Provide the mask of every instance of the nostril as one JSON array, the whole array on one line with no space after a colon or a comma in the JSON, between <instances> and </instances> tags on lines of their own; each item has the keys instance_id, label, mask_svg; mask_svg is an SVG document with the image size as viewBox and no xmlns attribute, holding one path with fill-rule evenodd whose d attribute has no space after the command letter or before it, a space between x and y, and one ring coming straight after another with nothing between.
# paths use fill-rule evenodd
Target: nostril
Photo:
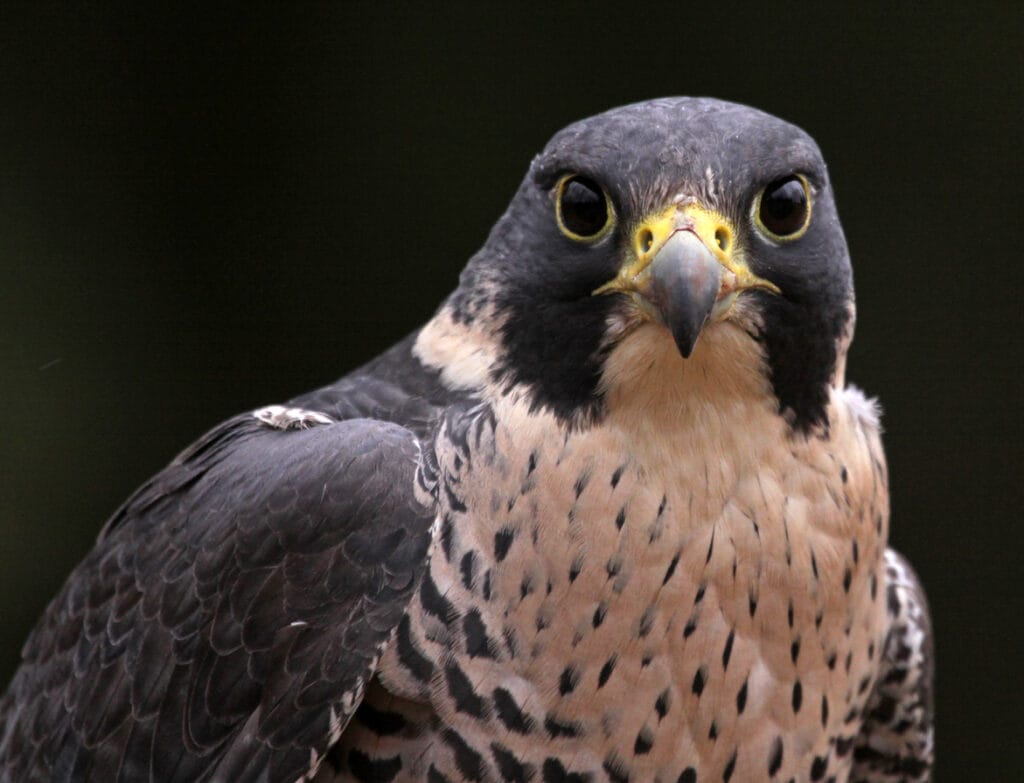
<instances>
[{"instance_id":1,"label":"nostril","mask_svg":"<svg viewBox=\"0 0 1024 783\"><path fill-rule=\"evenodd\" d=\"M729 232L723 228L718 228L715 233L715 240L719 248L724 252L728 250L730 242Z\"/></svg>"},{"instance_id":2,"label":"nostril","mask_svg":"<svg viewBox=\"0 0 1024 783\"><path fill-rule=\"evenodd\" d=\"M643 229L638 236L638 242L641 252L645 254L650 250L653 244L653 233L648 229Z\"/></svg>"}]
</instances>

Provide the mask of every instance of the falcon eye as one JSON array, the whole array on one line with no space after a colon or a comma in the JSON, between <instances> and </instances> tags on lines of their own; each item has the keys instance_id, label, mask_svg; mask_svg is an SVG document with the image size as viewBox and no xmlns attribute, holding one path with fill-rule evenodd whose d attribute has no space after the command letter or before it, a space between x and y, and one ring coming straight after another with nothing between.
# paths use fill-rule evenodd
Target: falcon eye
<instances>
[{"instance_id":1,"label":"falcon eye","mask_svg":"<svg viewBox=\"0 0 1024 783\"><path fill-rule=\"evenodd\" d=\"M604 236L611 227L613 215L609 198L599 185L591 179L578 175L570 175L559 181L556 193L556 216L560 230L571 239L579 241L592 241Z\"/></svg>"},{"instance_id":2,"label":"falcon eye","mask_svg":"<svg viewBox=\"0 0 1024 783\"><path fill-rule=\"evenodd\" d=\"M802 236L809 222L810 214L810 200L807 181L799 175L792 175L770 182L759 195L755 209L756 221L760 229L772 239L783 240L792 240Z\"/></svg>"}]
</instances>

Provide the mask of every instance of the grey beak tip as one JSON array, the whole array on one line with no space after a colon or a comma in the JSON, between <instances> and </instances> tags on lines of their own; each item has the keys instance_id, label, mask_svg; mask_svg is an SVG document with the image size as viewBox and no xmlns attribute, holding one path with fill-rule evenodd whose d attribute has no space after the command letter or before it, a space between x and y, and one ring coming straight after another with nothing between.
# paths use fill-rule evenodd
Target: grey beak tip
<instances>
[{"instance_id":1,"label":"grey beak tip","mask_svg":"<svg viewBox=\"0 0 1024 783\"><path fill-rule=\"evenodd\" d=\"M717 298L723 268L712 253L695 235L688 231L680 231L673 235L658 252L651 266L654 300L663 321L671 332L681 356L689 358Z\"/></svg>"}]
</instances>

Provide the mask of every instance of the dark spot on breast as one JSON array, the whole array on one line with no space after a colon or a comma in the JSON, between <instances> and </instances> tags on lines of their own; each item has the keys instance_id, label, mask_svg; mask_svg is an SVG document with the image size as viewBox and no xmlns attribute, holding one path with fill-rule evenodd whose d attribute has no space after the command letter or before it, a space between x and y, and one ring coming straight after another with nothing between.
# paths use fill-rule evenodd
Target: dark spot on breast
<instances>
[{"instance_id":1,"label":"dark spot on breast","mask_svg":"<svg viewBox=\"0 0 1024 783\"><path fill-rule=\"evenodd\" d=\"M792 663L795 665L799 657L800 653L801 645L799 637L791 642L791 647L790 651Z\"/></svg>"},{"instance_id":2,"label":"dark spot on breast","mask_svg":"<svg viewBox=\"0 0 1024 783\"><path fill-rule=\"evenodd\" d=\"M489 568L484 575L482 587L482 596L486 601L490 601L492 596L492 573Z\"/></svg>"},{"instance_id":3,"label":"dark spot on breast","mask_svg":"<svg viewBox=\"0 0 1024 783\"><path fill-rule=\"evenodd\" d=\"M577 556L572 562L570 566L569 577L569 582L572 583L576 580L582 569L583 561L581 556Z\"/></svg>"},{"instance_id":4,"label":"dark spot on breast","mask_svg":"<svg viewBox=\"0 0 1024 783\"><path fill-rule=\"evenodd\" d=\"M680 775L676 783L697 783L697 777L696 770L692 767L686 767Z\"/></svg>"},{"instance_id":5,"label":"dark spot on breast","mask_svg":"<svg viewBox=\"0 0 1024 783\"><path fill-rule=\"evenodd\" d=\"M830 671L835 669L837 654L833 652L829 654L826 662L828 667Z\"/></svg>"},{"instance_id":6,"label":"dark spot on breast","mask_svg":"<svg viewBox=\"0 0 1024 783\"><path fill-rule=\"evenodd\" d=\"M451 783L447 777L437 770L435 766L432 763L428 770L427 779L427 783Z\"/></svg>"},{"instance_id":7,"label":"dark spot on breast","mask_svg":"<svg viewBox=\"0 0 1024 783\"><path fill-rule=\"evenodd\" d=\"M843 586L844 592L848 593L851 585L852 579L852 575L851 571L848 566L844 571L843 582Z\"/></svg>"},{"instance_id":8,"label":"dark spot on breast","mask_svg":"<svg viewBox=\"0 0 1024 783\"><path fill-rule=\"evenodd\" d=\"M531 474L535 470L537 466L538 460L538 456L536 451L531 451L528 460L528 466L527 475Z\"/></svg>"},{"instance_id":9,"label":"dark spot on breast","mask_svg":"<svg viewBox=\"0 0 1024 783\"><path fill-rule=\"evenodd\" d=\"M533 592L534 588L533 579L531 575L528 574L523 576L520 586L520 596L521 600L524 599Z\"/></svg>"},{"instance_id":10,"label":"dark spot on breast","mask_svg":"<svg viewBox=\"0 0 1024 783\"><path fill-rule=\"evenodd\" d=\"M702 693L706 683L707 674L707 670L705 666L700 666L696 672L692 684L692 692L699 697Z\"/></svg>"},{"instance_id":11,"label":"dark spot on breast","mask_svg":"<svg viewBox=\"0 0 1024 783\"><path fill-rule=\"evenodd\" d=\"M792 708L794 713L799 712L802 704L802 684L798 679L794 684L792 691Z\"/></svg>"},{"instance_id":12,"label":"dark spot on breast","mask_svg":"<svg viewBox=\"0 0 1024 783\"><path fill-rule=\"evenodd\" d=\"M518 657L519 651L519 644L514 629L509 626L504 626L502 633L506 648L511 658L515 658Z\"/></svg>"},{"instance_id":13,"label":"dark spot on breast","mask_svg":"<svg viewBox=\"0 0 1024 783\"><path fill-rule=\"evenodd\" d=\"M852 553L853 563L856 564L859 562L859 545L857 540L853 538L852 545Z\"/></svg>"},{"instance_id":14,"label":"dark spot on breast","mask_svg":"<svg viewBox=\"0 0 1024 783\"><path fill-rule=\"evenodd\" d=\"M723 669L727 669L733 648L735 633L734 629L731 629L727 637L722 657L722 661Z\"/></svg>"},{"instance_id":15,"label":"dark spot on breast","mask_svg":"<svg viewBox=\"0 0 1024 783\"><path fill-rule=\"evenodd\" d=\"M876 600L877 596L877 573L872 573L870 577L870 597L872 601Z\"/></svg>"},{"instance_id":16,"label":"dark spot on breast","mask_svg":"<svg viewBox=\"0 0 1024 783\"><path fill-rule=\"evenodd\" d=\"M752 619L755 616L758 604L757 599L752 592L748 596L748 604L749 614Z\"/></svg>"},{"instance_id":17,"label":"dark spot on breast","mask_svg":"<svg viewBox=\"0 0 1024 783\"><path fill-rule=\"evenodd\" d=\"M550 624L551 619L544 606L541 606L538 610L535 619L535 627L538 632L545 630Z\"/></svg>"},{"instance_id":18,"label":"dark spot on breast","mask_svg":"<svg viewBox=\"0 0 1024 783\"><path fill-rule=\"evenodd\" d=\"M677 552L673 557L664 575L662 585L666 584L672 577L680 560L681 552Z\"/></svg>"},{"instance_id":19,"label":"dark spot on breast","mask_svg":"<svg viewBox=\"0 0 1024 783\"><path fill-rule=\"evenodd\" d=\"M576 499L578 500L582 494L590 480L590 475L586 472L579 474L574 485L574 494Z\"/></svg>"},{"instance_id":20,"label":"dark spot on breast","mask_svg":"<svg viewBox=\"0 0 1024 783\"><path fill-rule=\"evenodd\" d=\"M773 742L772 748L769 755L768 772L770 776L774 776L781 767L783 756L783 743L781 737L776 736Z\"/></svg>"},{"instance_id":21,"label":"dark spot on breast","mask_svg":"<svg viewBox=\"0 0 1024 783\"><path fill-rule=\"evenodd\" d=\"M511 751L494 741L491 745L491 751L502 779L508 783L527 783L533 776L533 769L519 762Z\"/></svg>"},{"instance_id":22,"label":"dark spot on breast","mask_svg":"<svg viewBox=\"0 0 1024 783\"><path fill-rule=\"evenodd\" d=\"M655 709L659 719L659 721L663 719L669 710L671 694L670 689L666 688L657 698L655 704Z\"/></svg>"},{"instance_id":23,"label":"dark spot on breast","mask_svg":"<svg viewBox=\"0 0 1024 783\"><path fill-rule=\"evenodd\" d=\"M713 720L710 725L708 735L709 740L716 741L718 736L717 722Z\"/></svg>"},{"instance_id":24,"label":"dark spot on breast","mask_svg":"<svg viewBox=\"0 0 1024 783\"><path fill-rule=\"evenodd\" d=\"M574 666L570 665L563 669L559 679L559 693L564 696L574 691L579 681L580 677L578 669Z\"/></svg>"},{"instance_id":25,"label":"dark spot on breast","mask_svg":"<svg viewBox=\"0 0 1024 783\"><path fill-rule=\"evenodd\" d=\"M592 625L595 629L601 626L606 616L607 609L603 604L599 604L594 613L592 620Z\"/></svg>"},{"instance_id":26,"label":"dark spot on breast","mask_svg":"<svg viewBox=\"0 0 1024 783\"><path fill-rule=\"evenodd\" d=\"M509 691L502 688L496 688L492 695L494 704L498 717L507 729L524 735L530 733L533 728L533 721L530 716L523 712Z\"/></svg>"},{"instance_id":27,"label":"dark spot on breast","mask_svg":"<svg viewBox=\"0 0 1024 783\"><path fill-rule=\"evenodd\" d=\"M616 517L615 522L617 529L621 530L626 522L626 509L624 505L619 511Z\"/></svg>"},{"instance_id":28,"label":"dark spot on breast","mask_svg":"<svg viewBox=\"0 0 1024 783\"><path fill-rule=\"evenodd\" d=\"M686 639L696 630L698 621L698 616L695 614L690 617L685 626L683 632L683 638Z\"/></svg>"},{"instance_id":29,"label":"dark spot on breast","mask_svg":"<svg viewBox=\"0 0 1024 783\"><path fill-rule=\"evenodd\" d=\"M810 553L811 557L812 572L815 579L817 580L819 577L818 568L816 558L813 548Z\"/></svg>"},{"instance_id":30,"label":"dark spot on breast","mask_svg":"<svg viewBox=\"0 0 1024 783\"><path fill-rule=\"evenodd\" d=\"M787 614L787 619L789 627L793 629L794 623L794 608L793 603L791 598L788 603Z\"/></svg>"},{"instance_id":31,"label":"dark spot on breast","mask_svg":"<svg viewBox=\"0 0 1024 783\"><path fill-rule=\"evenodd\" d=\"M622 565L622 559L620 555L614 554L608 558L606 565L606 572L609 579L613 578L620 573Z\"/></svg>"},{"instance_id":32,"label":"dark spot on breast","mask_svg":"<svg viewBox=\"0 0 1024 783\"><path fill-rule=\"evenodd\" d=\"M615 667L617 659L615 655L612 655L605 663L600 670L598 680L598 688L603 687L607 682Z\"/></svg>"},{"instance_id":33,"label":"dark spot on breast","mask_svg":"<svg viewBox=\"0 0 1024 783\"><path fill-rule=\"evenodd\" d=\"M560 760L549 756L544 762L542 769L543 779L544 783L591 783L594 777L589 773L573 773L567 772Z\"/></svg>"},{"instance_id":34,"label":"dark spot on breast","mask_svg":"<svg viewBox=\"0 0 1024 783\"><path fill-rule=\"evenodd\" d=\"M726 783L730 780L735 769L738 751L735 750L729 759L723 772L723 780Z\"/></svg>"},{"instance_id":35,"label":"dark spot on breast","mask_svg":"<svg viewBox=\"0 0 1024 783\"><path fill-rule=\"evenodd\" d=\"M453 605L440 593L429 569L424 576L420 593L420 602L424 610L436 617L446 624L450 623L456 615Z\"/></svg>"},{"instance_id":36,"label":"dark spot on breast","mask_svg":"<svg viewBox=\"0 0 1024 783\"><path fill-rule=\"evenodd\" d=\"M706 591L706 583L701 583L695 596L694 601L694 605L699 604L703 599L705 595Z\"/></svg>"},{"instance_id":37,"label":"dark spot on breast","mask_svg":"<svg viewBox=\"0 0 1024 783\"><path fill-rule=\"evenodd\" d=\"M613 757L605 759L602 766L608 777L610 783L629 783L629 776L628 769L622 761Z\"/></svg>"},{"instance_id":38,"label":"dark spot on breast","mask_svg":"<svg viewBox=\"0 0 1024 783\"><path fill-rule=\"evenodd\" d=\"M478 609L473 608L464 616L463 625L467 654L471 657L495 658L495 648L494 644L487 634L485 625Z\"/></svg>"},{"instance_id":39,"label":"dark spot on breast","mask_svg":"<svg viewBox=\"0 0 1024 783\"><path fill-rule=\"evenodd\" d=\"M812 781L818 781L822 780L827 770L828 762L828 757L819 757L814 758L811 766L810 773Z\"/></svg>"},{"instance_id":40,"label":"dark spot on breast","mask_svg":"<svg viewBox=\"0 0 1024 783\"><path fill-rule=\"evenodd\" d=\"M442 735L444 740L452 750L456 766L461 774L469 781L482 781L484 777L484 764L482 756L478 753L455 731L447 728Z\"/></svg>"},{"instance_id":41,"label":"dark spot on breast","mask_svg":"<svg viewBox=\"0 0 1024 783\"><path fill-rule=\"evenodd\" d=\"M851 750L855 740L855 736L851 735L846 737L841 737L837 740L835 745L836 755L841 758L849 754L850 750Z\"/></svg>"},{"instance_id":42,"label":"dark spot on breast","mask_svg":"<svg viewBox=\"0 0 1024 783\"><path fill-rule=\"evenodd\" d=\"M504 560L515 538L515 531L508 528L503 528L495 533L494 542L494 552L496 561L500 563Z\"/></svg>"},{"instance_id":43,"label":"dark spot on breast","mask_svg":"<svg viewBox=\"0 0 1024 783\"><path fill-rule=\"evenodd\" d=\"M544 726L551 738L567 737L572 738L579 736L580 732L580 725L572 721L561 721L552 714L548 714L545 719Z\"/></svg>"},{"instance_id":44,"label":"dark spot on breast","mask_svg":"<svg viewBox=\"0 0 1024 783\"><path fill-rule=\"evenodd\" d=\"M374 759L356 748L349 749L347 760L348 767L354 778L362 783L388 783L394 779L402 767L400 755L382 759Z\"/></svg>"},{"instance_id":45,"label":"dark spot on breast","mask_svg":"<svg viewBox=\"0 0 1024 783\"><path fill-rule=\"evenodd\" d=\"M634 755L645 755L652 749L654 740L652 732L645 726L637 735L634 744Z\"/></svg>"},{"instance_id":46,"label":"dark spot on breast","mask_svg":"<svg viewBox=\"0 0 1024 783\"><path fill-rule=\"evenodd\" d=\"M737 713L742 714L746 705L748 693L748 681L745 679L743 684L737 693L736 700Z\"/></svg>"},{"instance_id":47,"label":"dark spot on breast","mask_svg":"<svg viewBox=\"0 0 1024 783\"><path fill-rule=\"evenodd\" d=\"M823 694L822 696L821 709L821 721L823 729L827 725L829 713L829 705L828 701L827 696Z\"/></svg>"},{"instance_id":48,"label":"dark spot on breast","mask_svg":"<svg viewBox=\"0 0 1024 783\"><path fill-rule=\"evenodd\" d=\"M613 490L617 487L626 468L625 463L616 469L612 474L610 484Z\"/></svg>"},{"instance_id":49,"label":"dark spot on breast","mask_svg":"<svg viewBox=\"0 0 1024 783\"><path fill-rule=\"evenodd\" d=\"M452 698L457 711L466 713L476 718L484 717L486 702L475 692L469 679L456 662L452 661L445 668L445 672L449 694Z\"/></svg>"},{"instance_id":50,"label":"dark spot on breast","mask_svg":"<svg viewBox=\"0 0 1024 783\"><path fill-rule=\"evenodd\" d=\"M642 615L639 623L638 632L638 638L644 638L648 636L653 627L656 616L656 608L652 606L646 609Z\"/></svg>"},{"instance_id":51,"label":"dark spot on breast","mask_svg":"<svg viewBox=\"0 0 1024 783\"><path fill-rule=\"evenodd\" d=\"M475 552L472 550L468 550L461 559L460 567L462 582L464 586L467 590L471 590L475 571Z\"/></svg>"},{"instance_id":52,"label":"dark spot on breast","mask_svg":"<svg viewBox=\"0 0 1024 783\"><path fill-rule=\"evenodd\" d=\"M841 467L840 473L841 479L843 483L847 483L848 479L848 471L845 465Z\"/></svg>"}]
</instances>

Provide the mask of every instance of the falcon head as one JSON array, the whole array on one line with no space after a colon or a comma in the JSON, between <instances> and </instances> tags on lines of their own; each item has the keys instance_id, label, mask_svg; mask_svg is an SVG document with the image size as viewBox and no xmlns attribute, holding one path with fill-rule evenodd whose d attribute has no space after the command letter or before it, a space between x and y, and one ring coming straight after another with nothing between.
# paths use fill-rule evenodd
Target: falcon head
<instances>
[{"instance_id":1,"label":"falcon head","mask_svg":"<svg viewBox=\"0 0 1024 783\"><path fill-rule=\"evenodd\" d=\"M825 421L829 387L840 376L853 321L853 289L849 257L824 163L815 142L799 128L751 108L710 99L670 98L625 106L570 125L555 136L534 162L505 215L496 224L485 246L472 258L446 307L454 323L489 334L497 347L489 366L490 382L528 394L532 404L574 424L599 419L614 402L634 395L669 394L677 378L705 384L709 395L726 395L738 384L753 388L797 430L807 432Z\"/></svg>"}]
</instances>

